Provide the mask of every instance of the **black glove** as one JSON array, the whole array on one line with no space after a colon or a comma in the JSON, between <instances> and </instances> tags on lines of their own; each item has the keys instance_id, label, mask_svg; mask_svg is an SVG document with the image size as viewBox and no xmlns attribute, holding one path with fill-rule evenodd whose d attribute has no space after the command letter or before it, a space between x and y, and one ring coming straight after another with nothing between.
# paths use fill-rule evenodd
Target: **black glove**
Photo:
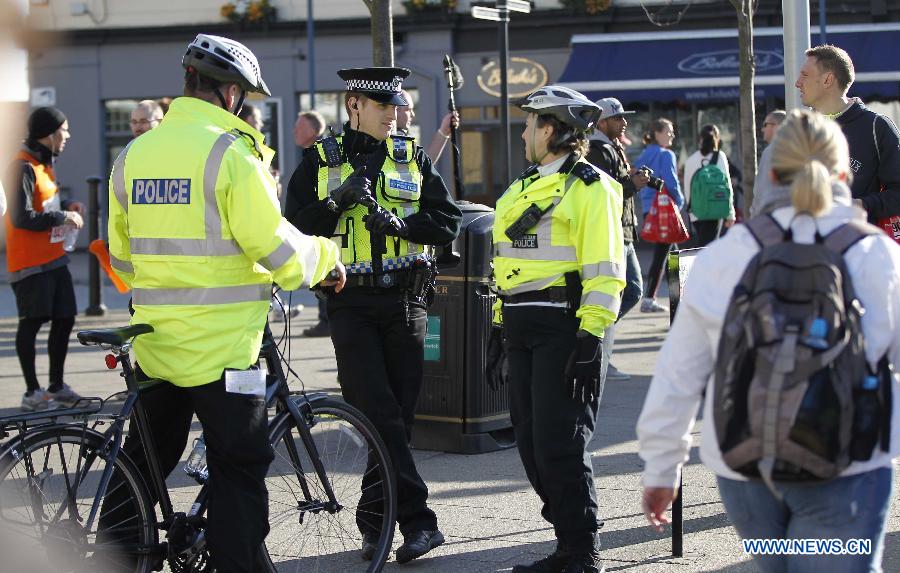
<instances>
[{"instance_id":1,"label":"black glove","mask_svg":"<svg viewBox=\"0 0 900 573\"><path fill-rule=\"evenodd\" d=\"M335 208L329 207L338 212L342 212L361 202L367 197L371 197L370 190L370 181L362 175L366 167L360 166L337 188L330 193L329 199L332 201Z\"/></svg>"},{"instance_id":2,"label":"black glove","mask_svg":"<svg viewBox=\"0 0 900 573\"><path fill-rule=\"evenodd\" d=\"M488 386L495 391L499 390L500 386L507 382L508 374L508 362L506 349L504 344L503 329L500 325L492 325L487 348L485 363L485 374Z\"/></svg>"},{"instance_id":3,"label":"black glove","mask_svg":"<svg viewBox=\"0 0 900 573\"><path fill-rule=\"evenodd\" d=\"M365 228L371 233L375 233L387 236L393 236L402 238L406 238L408 234L406 223L403 220L393 213L384 209L379 210L364 217L365 223Z\"/></svg>"},{"instance_id":4,"label":"black glove","mask_svg":"<svg viewBox=\"0 0 900 573\"><path fill-rule=\"evenodd\" d=\"M570 388L573 399L585 404L589 403L599 396L600 388L602 349L602 340L596 336L584 330L580 330L577 335L576 346L569 358L566 369L565 376Z\"/></svg>"}]
</instances>

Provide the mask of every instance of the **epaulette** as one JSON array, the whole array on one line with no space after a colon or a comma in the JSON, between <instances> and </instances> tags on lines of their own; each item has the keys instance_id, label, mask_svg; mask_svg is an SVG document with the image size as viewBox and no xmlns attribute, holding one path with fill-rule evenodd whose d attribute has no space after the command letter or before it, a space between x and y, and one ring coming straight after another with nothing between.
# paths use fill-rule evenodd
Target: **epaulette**
<instances>
[{"instance_id":1,"label":"epaulette","mask_svg":"<svg viewBox=\"0 0 900 573\"><path fill-rule=\"evenodd\" d=\"M602 175L594 166L589 163L583 162L577 162L575 165L571 173L575 175L585 183L588 185L601 179Z\"/></svg>"},{"instance_id":2,"label":"epaulette","mask_svg":"<svg viewBox=\"0 0 900 573\"><path fill-rule=\"evenodd\" d=\"M395 134L391 134L391 137L395 139L401 139L410 141L414 141L416 139L412 136L398 133L393 133Z\"/></svg>"},{"instance_id":3,"label":"epaulette","mask_svg":"<svg viewBox=\"0 0 900 573\"><path fill-rule=\"evenodd\" d=\"M392 134L391 139L393 143L391 148L388 150L392 160L397 163L408 163L413 160L413 157L408 153L407 142L412 142L413 156L415 153L415 139L411 137Z\"/></svg>"}]
</instances>

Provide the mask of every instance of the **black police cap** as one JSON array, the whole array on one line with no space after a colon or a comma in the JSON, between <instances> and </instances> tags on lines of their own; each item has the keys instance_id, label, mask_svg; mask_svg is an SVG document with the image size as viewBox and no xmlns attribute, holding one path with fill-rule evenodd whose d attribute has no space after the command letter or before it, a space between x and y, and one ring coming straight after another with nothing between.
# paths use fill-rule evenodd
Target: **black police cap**
<instances>
[{"instance_id":1,"label":"black police cap","mask_svg":"<svg viewBox=\"0 0 900 573\"><path fill-rule=\"evenodd\" d=\"M402 81L411 74L409 69L394 67L370 67L368 68L360 68L342 69L338 71L338 76L346 82L348 91L360 93L378 102L400 106L406 106L410 103L402 96Z\"/></svg>"}]
</instances>

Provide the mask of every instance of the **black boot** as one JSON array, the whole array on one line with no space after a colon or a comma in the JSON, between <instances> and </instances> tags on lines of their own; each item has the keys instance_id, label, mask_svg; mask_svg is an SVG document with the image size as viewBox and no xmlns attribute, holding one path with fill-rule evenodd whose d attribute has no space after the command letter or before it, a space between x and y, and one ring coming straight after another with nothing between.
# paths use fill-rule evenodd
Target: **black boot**
<instances>
[{"instance_id":1,"label":"black boot","mask_svg":"<svg viewBox=\"0 0 900 573\"><path fill-rule=\"evenodd\" d=\"M513 567L512 573L561 573L568 562L571 555L559 542L555 551L550 555L528 565L517 565Z\"/></svg>"},{"instance_id":2,"label":"black boot","mask_svg":"<svg viewBox=\"0 0 900 573\"><path fill-rule=\"evenodd\" d=\"M560 573L605 573L605 568L600 557L599 552L595 550L591 552L572 554Z\"/></svg>"}]
</instances>

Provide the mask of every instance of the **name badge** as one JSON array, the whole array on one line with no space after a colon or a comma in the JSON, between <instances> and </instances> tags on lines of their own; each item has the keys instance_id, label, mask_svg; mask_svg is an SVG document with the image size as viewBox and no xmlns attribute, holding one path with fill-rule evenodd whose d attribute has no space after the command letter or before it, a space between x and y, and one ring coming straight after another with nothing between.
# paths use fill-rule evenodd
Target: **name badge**
<instances>
[{"instance_id":1,"label":"name badge","mask_svg":"<svg viewBox=\"0 0 900 573\"><path fill-rule=\"evenodd\" d=\"M388 185L390 188L413 193L418 191L418 184L414 182L405 181L396 179L388 179Z\"/></svg>"},{"instance_id":2,"label":"name badge","mask_svg":"<svg viewBox=\"0 0 900 573\"><path fill-rule=\"evenodd\" d=\"M254 370L225 370L225 387L227 392L232 393L257 396L264 396L266 387L265 382L265 372L258 369Z\"/></svg>"},{"instance_id":3,"label":"name badge","mask_svg":"<svg viewBox=\"0 0 900 573\"><path fill-rule=\"evenodd\" d=\"M537 249L538 245L537 234L526 234L521 237L516 239L512 241L512 245L514 248Z\"/></svg>"},{"instance_id":4,"label":"name badge","mask_svg":"<svg viewBox=\"0 0 900 573\"><path fill-rule=\"evenodd\" d=\"M60 226L55 226L51 228L50 243L56 243L63 242L65 238L66 234L66 228L65 224Z\"/></svg>"},{"instance_id":5,"label":"name badge","mask_svg":"<svg viewBox=\"0 0 900 573\"><path fill-rule=\"evenodd\" d=\"M132 204L155 205L185 205L190 204L191 188L191 179L134 179L132 193Z\"/></svg>"}]
</instances>

